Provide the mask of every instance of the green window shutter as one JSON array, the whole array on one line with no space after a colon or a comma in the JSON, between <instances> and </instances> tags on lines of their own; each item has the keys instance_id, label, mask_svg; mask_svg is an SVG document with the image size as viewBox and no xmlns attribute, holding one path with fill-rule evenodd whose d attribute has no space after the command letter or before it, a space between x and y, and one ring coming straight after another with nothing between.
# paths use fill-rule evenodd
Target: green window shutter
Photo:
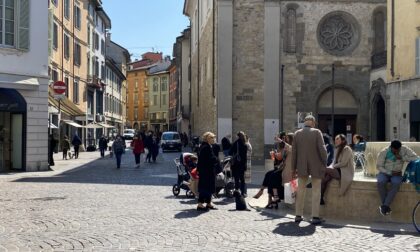
<instances>
[{"instance_id":1,"label":"green window shutter","mask_svg":"<svg viewBox=\"0 0 420 252\"><path fill-rule=\"evenodd\" d=\"M30 1L28 0L19 0L19 17L18 38L18 46L17 44L18 49L24 50L28 50L29 49L30 39L30 32L29 28L30 18Z\"/></svg>"}]
</instances>

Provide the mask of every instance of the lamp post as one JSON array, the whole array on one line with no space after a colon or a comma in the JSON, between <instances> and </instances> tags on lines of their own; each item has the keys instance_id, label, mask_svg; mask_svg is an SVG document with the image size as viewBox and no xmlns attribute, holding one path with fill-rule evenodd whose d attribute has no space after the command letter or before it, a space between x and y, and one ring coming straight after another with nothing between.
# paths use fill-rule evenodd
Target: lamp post
<instances>
[{"instance_id":1,"label":"lamp post","mask_svg":"<svg viewBox=\"0 0 420 252\"><path fill-rule=\"evenodd\" d=\"M334 95L335 91L335 66L336 65L332 64L332 79L331 88L332 98L331 96L332 101L331 114L332 132L331 133L334 138L334 133L335 129L334 124L335 108L334 110L335 104L334 105L335 99Z\"/></svg>"}]
</instances>

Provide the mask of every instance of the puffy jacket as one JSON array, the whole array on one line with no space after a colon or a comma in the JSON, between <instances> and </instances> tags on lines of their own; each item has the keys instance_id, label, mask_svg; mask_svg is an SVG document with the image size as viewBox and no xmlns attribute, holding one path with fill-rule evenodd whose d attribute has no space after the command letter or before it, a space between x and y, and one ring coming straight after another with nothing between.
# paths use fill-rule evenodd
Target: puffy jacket
<instances>
[{"instance_id":1,"label":"puffy jacket","mask_svg":"<svg viewBox=\"0 0 420 252\"><path fill-rule=\"evenodd\" d=\"M386 157L390 147L387 147L382 150L379 154L377 160L377 168L379 171L392 176L392 172L400 171L401 172L403 168L404 162L408 162L413 161L419 158L415 152L411 149L409 147L402 145L399 153L402 159L393 161L393 160L386 159Z\"/></svg>"},{"instance_id":2,"label":"puffy jacket","mask_svg":"<svg viewBox=\"0 0 420 252\"><path fill-rule=\"evenodd\" d=\"M418 160L412 161L410 162L407 167L405 172L404 179L406 179L414 185L418 193L419 191L420 193L420 159L416 159Z\"/></svg>"}]
</instances>

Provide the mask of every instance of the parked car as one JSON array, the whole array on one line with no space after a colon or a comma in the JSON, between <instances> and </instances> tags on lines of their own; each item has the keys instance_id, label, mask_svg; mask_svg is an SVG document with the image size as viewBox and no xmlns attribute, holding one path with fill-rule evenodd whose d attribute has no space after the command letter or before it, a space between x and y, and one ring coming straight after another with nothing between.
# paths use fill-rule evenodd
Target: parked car
<instances>
[{"instance_id":1,"label":"parked car","mask_svg":"<svg viewBox=\"0 0 420 252\"><path fill-rule=\"evenodd\" d=\"M162 151L169 150L175 150L182 151L182 144L180 136L178 132L164 132L162 135L161 141L161 145Z\"/></svg>"},{"instance_id":2,"label":"parked car","mask_svg":"<svg viewBox=\"0 0 420 252\"><path fill-rule=\"evenodd\" d=\"M133 129L125 129L123 135L124 139L127 140L131 140L133 139L135 134L135 130Z\"/></svg>"}]
</instances>

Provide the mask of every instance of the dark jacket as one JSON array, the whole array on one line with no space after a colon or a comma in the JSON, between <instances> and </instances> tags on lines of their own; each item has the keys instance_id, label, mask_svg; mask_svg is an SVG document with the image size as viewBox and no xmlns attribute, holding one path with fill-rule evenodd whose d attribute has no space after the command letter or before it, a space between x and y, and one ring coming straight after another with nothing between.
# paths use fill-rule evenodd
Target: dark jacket
<instances>
[{"instance_id":1,"label":"dark jacket","mask_svg":"<svg viewBox=\"0 0 420 252\"><path fill-rule=\"evenodd\" d=\"M327 154L327 166L331 165L333 161L334 157L334 147L330 144L326 144Z\"/></svg>"},{"instance_id":2,"label":"dark jacket","mask_svg":"<svg viewBox=\"0 0 420 252\"><path fill-rule=\"evenodd\" d=\"M225 137L221 140L222 148L223 151L230 150L231 146L232 146L231 143L228 138Z\"/></svg>"},{"instance_id":3,"label":"dark jacket","mask_svg":"<svg viewBox=\"0 0 420 252\"><path fill-rule=\"evenodd\" d=\"M218 161L216 157L213 152L212 148L207 142L203 142L200 147L197 167L200 179L198 185L198 191L200 192L212 194L215 192L215 166L217 165Z\"/></svg>"},{"instance_id":4,"label":"dark jacket","mask_svg":"<svg viewBox=\"0 0 420 252\"><path fill-rule=\"evenodd\" d=\"M229 153L230 156L234 156L235 154L239 153L241 160L240 162L235 162L234 166L232 168L237 170L238 171L246 171L247 157L247 148L244 142L239 139L233 143Z\"/></svg>"},{"instance_id":5,"label":"dark jacket","mask_svg":"<svg viewBox=\"0 0 420 252\"><path fill-rule=\"evenodd\" d=\"M69 150L70 148L70 143L68 139L64 139L62 142L61 147L63 150Z\"/></svg>"},{"instance_id":6,"label":"dark jacket","mask_svg":"<svg viewBox=\"0 0 420 252\"><path fill-rule=\"evenodd\" d=\"M144 144L145 148L148 148L150 150L152 146L153 141L152 136L149 135L145 137Z\"/></svg>"},{"instance_id":7,"label":"dark jacket","mask_svg":"<svg viewBox=\"0 0 420 252\"><path fill-rule=\"evenodd\" d=\"M71 145L78 146L82 144L82 142L79 136L78 135L74 135L74 136L71 143L73 144Z\"/></svg>"},{"instance_id":8,"label":"dark jacket","mask_svg":"<svg viewBox=\"0 0 420 252\"><path fill-rule=\"evenodd\" d=\"M102 149L106 149L108 144L108 140L106 138L102 137L101 137L99 141L99 148Z\"/></svg>"}]
</instances>

